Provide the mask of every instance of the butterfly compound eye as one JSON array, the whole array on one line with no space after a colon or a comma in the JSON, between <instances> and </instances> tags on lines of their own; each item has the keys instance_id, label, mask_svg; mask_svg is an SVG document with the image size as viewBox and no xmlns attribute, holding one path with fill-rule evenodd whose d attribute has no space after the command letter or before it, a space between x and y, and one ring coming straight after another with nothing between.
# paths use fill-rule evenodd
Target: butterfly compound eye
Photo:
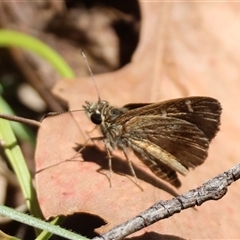
<instances>
[{"instance_id":1,"label":"butterfly compound eye","mask_svg":"<svg viewBox=\"0 0 240 240\"><path fill-rule=\"evenodd\" d=\"M94 112L91 116L90 118L93 123L97 125L100 125L102 122L102 117L100 113Z\"/></svg>"}]
</instances>

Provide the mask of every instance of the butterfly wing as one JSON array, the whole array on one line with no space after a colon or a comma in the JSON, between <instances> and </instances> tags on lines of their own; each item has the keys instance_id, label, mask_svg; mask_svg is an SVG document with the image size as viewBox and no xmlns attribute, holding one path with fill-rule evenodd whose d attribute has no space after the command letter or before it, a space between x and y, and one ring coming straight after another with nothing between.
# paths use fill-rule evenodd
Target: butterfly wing
<instances>
[{"instance_id":1,"label":"butterfly wing","mask_svg":"<svg viewBox=\"0 0 240 240\"><path fill-rule=\"evenodd\" d=\"M116 119L116 123L122 124L135 117L142 116L159 115L170 119L170 117L184 120L195 125L206 134L207 138L210 140L214 137L219 129L220 121L220 117L222 109L219 101L213 98L207 97L190 97L186 98L182 98L169 100L157 103L149 104L128 104L123 107L130 110Z\"/></svg>"},{"instance_id":2,"label":"butterfly wing","mask_svg":"<svg viewBox=\"0 0 240 240\"><path fill-rule=\"evenodd\" d=\"M189 167L193 168L203 163L203 162L207 156L207 152L209 145L209 141L204 132L197 128L197 126L180 119L157 117L159 116L141 116L137 119L132 119L125 124L125 132L122 137L127 139L129 146L134 152L137 157L141 160L158 176L171 183L175 186L180 186L175 170L183 175L186 175Z\"/></svg>"},{"instance_id":3,"label":"butterfly wing","mask_svg":"<svg viewBox=\"0 0 240 240\"><path fill-rule=\"evenodd\" d=\"M145 151L135 151L133 148L133 150L135 154L144 164L148 166L153 173L161 179L162 179L168 182L177 188L181 186L181 183L177 176L176 171L173 170L169 167L157 159L153 157Z\"/></svg>"},{"instance_id":4,"label":"butterfly wing","mask_svg":"<svg viewBox=\"0 0 240 240\"><path fill-rule=\"evenodd\" d=\"M193 168L203 163L207 155L207 151L211 140L215 135L219 128L220 121L221 107L218 101L214 99L205 97L192 97L190 98L177 99L159 103L153 104L131 110L116 119L116 123L120 121L124 122L124 129L122 137L126 139L128 143L138 158L142 160L156 175L166 180L178 188L181 182L178 179L175 170L186 176L189 167Z\"/></svg>"}]
</instances>

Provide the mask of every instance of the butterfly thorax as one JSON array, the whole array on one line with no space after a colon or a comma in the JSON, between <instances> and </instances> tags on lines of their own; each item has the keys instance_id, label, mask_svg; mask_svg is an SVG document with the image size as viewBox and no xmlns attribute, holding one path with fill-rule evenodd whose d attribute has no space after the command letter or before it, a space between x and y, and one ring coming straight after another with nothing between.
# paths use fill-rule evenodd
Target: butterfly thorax
<instances>
[{"instance_id":1,"label":"butterfly thorax","mask_svg":"<svg viewBox=\"0 0 240 240\"><path fill-rule=\"evenodd\" d=\"M112 149L118 148L122 148L124 144L121 137L122 137L122 125L116 124L115 121L118 117L125 113L125 112L129 110L125 108L117 108L113 106L110 105L109 102L103 100L99 100L99 101L95 103L91 103L86 101L86 105L83 106L84 109L86 114L94 124L99 125L105 140L107 140Z\"/></svg>"}]
</instances>

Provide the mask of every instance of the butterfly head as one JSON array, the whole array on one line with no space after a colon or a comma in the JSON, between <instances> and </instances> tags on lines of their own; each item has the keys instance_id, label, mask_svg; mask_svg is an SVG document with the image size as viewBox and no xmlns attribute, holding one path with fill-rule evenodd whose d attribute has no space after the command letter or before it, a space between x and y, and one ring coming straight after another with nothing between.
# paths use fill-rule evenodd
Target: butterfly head
<instances>
[{"instance_id":1,"label":"butterfly head","mask_svg":"<svg viewBox=\"0 0 240 240\"><path fill-rule=\"evenodd\" d=\"M87 116L88 116L93 123L97 125L101 125L105 118L105 109L109 107L109 103L108 102L103 100L99 100L99 101L95 103L91 103L87 101L84 103L86 103L83 107Z\"/></svg>"}]
</instances>

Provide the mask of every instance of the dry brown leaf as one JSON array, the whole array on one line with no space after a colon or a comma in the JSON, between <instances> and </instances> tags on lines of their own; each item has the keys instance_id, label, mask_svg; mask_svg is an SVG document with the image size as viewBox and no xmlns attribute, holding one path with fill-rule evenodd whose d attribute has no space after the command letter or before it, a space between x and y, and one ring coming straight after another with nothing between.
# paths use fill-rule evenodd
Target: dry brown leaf
<instances>
[{"instance_id":1,"label":"dry brown leaf","mask_svg":"<svg viewBox=\"0 0 240 240\"><path fill-rule=\"evenodd\" d=\"M239 161L240 150L237 146L239 139L240 124L239 120L240 108L239 104L240 74L238 66L240 62L239 46L240 34L239 3L203 3L183 2L175 3L141 2L142 24L140 43L133 57L132 62L120 70L112 73L95 76L101 98L109 101L114 105L120 106L132 102L150 102L173 98L197 95L216 97L222 104L223 108L221 131L211 145L208 158L203 165L190 172L188 176L181 179L183 186L178 190L182 193L198 185L231 167ZM131 154L131 159L136 165L136 172L144 191L140 190L128 176L128 167L122 156L114 160L113 170L125 175L112 174L113 188L109 188L109 182L106 176L97 172L100 166L108 169L105 151L99 152L91 147L83 156L86 161L66 161L53 167L48 168L36 175L36 185L40 204L45 218L61 214L66 215L76 212L85 212L98 215L108 223L97 231L102 233L143 211L158 200L170 199L173 193L166 183L160 182ZM183 212L168 219L155 224L136 234L142 234L147 231L158 233L164 238L169 239L169 235L187 238L240 238L239 207L239 182L230 187L227 195L222 199L216 202L208 202L196 210L192 209ZM84 140L77 124L70 115L65 114L55 117L45 119L39 132L36 160L37 171L70 158L76 153L73 149L78 142L83 144ZM70 82L63 80L55 87L55 93L69 102L70 109L80 109L85 100L92 101L97 101L97 94L92 82L89 78L83 78ZM94 127L81 111L73 114L83 131L90 130ZM116 156L120 156L117 151Z\"/></svg>"}]
</instances>

